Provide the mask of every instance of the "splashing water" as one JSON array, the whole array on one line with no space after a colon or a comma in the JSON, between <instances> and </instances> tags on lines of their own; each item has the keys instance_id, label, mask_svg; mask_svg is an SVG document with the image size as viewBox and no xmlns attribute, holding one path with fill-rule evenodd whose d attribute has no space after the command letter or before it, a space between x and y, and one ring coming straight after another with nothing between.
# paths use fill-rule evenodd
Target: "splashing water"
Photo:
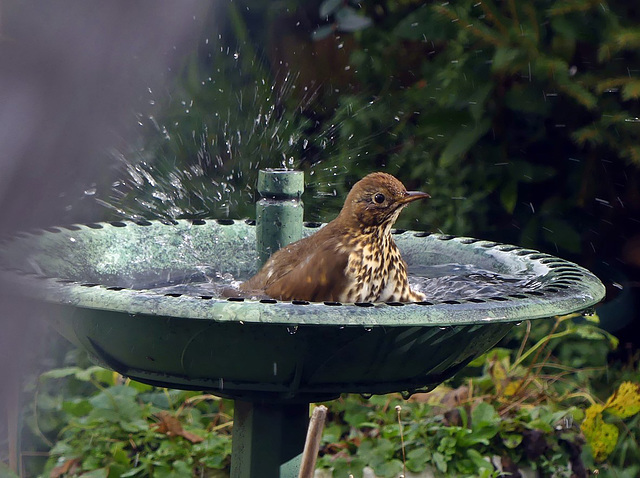
<instances>
[{"instance_id":1,"label":"splashing water","mask_svg":"<svg viewBox=\"0 0 640 478\"><path fill-rule=\"evenodd\" d=\"M353 129L360 116L379 115L368 111L383 106L365 96L351 97L332 111L326 110L317 96L329 85L307 86L294 72L269 72L265 61L226 47L216 46L206 38L202 47L208 52L208 60L194 59L188 67L180 90L161 96L149 89L147 93L154 114L136 116L141 132L140 145L127 151L112 151L122 177L107 192L99 191L93 195L98 203L112 211L115 216L132 220L227 217L254 217L255 187L259 168L306 169L309 181L305 197L308 221L324 221L335 216L341 205L341 194L345 192L345 162L367 165L362 172L378 168L369 149L374 148L376 137L386 131L387 125L380 125L380 131L359 137L357 128L345 138L344 128ZM317 114L332 116L330 122Z\"/></svg>"},{"instance_id":2,"label":"splashing water","mask_svg":"<svg viewBox=\"0 0 640 478\"><path fill-rule=\"evenodd\" d=\"M311 122L300 113L313 98L312 91L297 95L294 74L287 73L277 82L270 80L257 59L249 60L244 55L221 48L212 52L210 61L206 66L193 61L187 73L202 80L196 85L185 84L185 90L164 98L151 100L158 114L144 117L139 115L138 122L142 129L142 146L125 152L113 152L123 177L113 184L107 195L99 194L96 200L118 216L134 220L222 217L252 217L255 194L253 189L259 169L269 167L288 169L298 167L302 150L310 151L309 139L302 135ZM298 105L288 106L295 94L301 98Z\"/></svg>"}]
</instances>

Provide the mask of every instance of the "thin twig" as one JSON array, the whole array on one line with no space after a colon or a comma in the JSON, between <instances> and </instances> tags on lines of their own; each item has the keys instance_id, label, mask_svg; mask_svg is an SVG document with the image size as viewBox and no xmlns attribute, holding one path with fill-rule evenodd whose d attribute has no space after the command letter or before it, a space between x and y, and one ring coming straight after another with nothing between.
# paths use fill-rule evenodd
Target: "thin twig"
<instances>
[{"instance_id":1,"label":"thin twig","mask_svg":"<svg viewBox=\"0 0 640 478\"><path fill-rule=\"evenodd\" d=\"M327 412L327 407L323 405L318 405L314 410L311 417L308 429L298 478L312 478L314 473L315 466L318 453L325 420Z\"/></svg>"},{"instance_id":2,"label":"thin twig","mask_svg":"<svg viewBox=\"0 0 640 478\"><path fill-rule=\"evenodd\" d=\"M399 428L400 434L403 463L403 473L402 478L406 477L406 458L404 441L403 434L403 426L401 420L401 414L402 408L399 404L394 408L396 409Z\"/></svg>"},{"instance_id":3,"label":"thin twig","mask_svg":"<svg viewBox=\"0 0 640 478\"><path fill-rule=\"evenodd\" d=\"M520 347L516 356L516 358L515 362L518 362L523 353L527 343L530 336L531 328L531 320L527 320L526 325L527 329L526 330L525 335L521 343Z\"/></svg>"}]
</instances>

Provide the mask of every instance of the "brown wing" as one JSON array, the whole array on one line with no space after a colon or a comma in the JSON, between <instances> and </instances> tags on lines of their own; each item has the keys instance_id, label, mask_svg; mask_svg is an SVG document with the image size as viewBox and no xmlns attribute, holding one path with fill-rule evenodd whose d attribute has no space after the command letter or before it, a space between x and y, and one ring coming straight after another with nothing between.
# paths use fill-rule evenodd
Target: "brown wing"
<instances>
[{"instance_id":1,"label":"brown wing","mask_svg":"<svg viewBox=\"0 0 640 478\"><path fill-rule=\"evenodd\" d=\"M348 253L339 253L326 247L320 247L309 255L307 260L301 262L286 274L270 283L265 290L268 295L276 299L285 300L330 301L339 301L340 297L344 291L346 286L345 270L347 266L348 258Z\"/></svg>"},{"instance_id":2,"label":"brown wing","mask_svg":"<svg viewBox=\"0 0 640 478\"><path fill-rule=\"evenodd\" d=\"M337 242L331 238L331 234L323 229L314 235L291 244L273 254L257 274L240 286L241 290L250 293L265 293L271 297L284 300L337 301L345 286L345 279L344 272L347 265L348 255L337 251Z\"/></svg>"}]
</instances>

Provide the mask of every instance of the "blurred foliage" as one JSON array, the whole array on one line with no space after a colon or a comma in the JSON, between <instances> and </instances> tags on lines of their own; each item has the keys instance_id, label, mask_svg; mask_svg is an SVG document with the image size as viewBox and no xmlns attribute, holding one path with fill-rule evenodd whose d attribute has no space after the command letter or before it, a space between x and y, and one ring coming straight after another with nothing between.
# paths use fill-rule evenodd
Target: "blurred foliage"
<instances>
[{"instance_id":1,"label":"blurred foliage","mask_svg":"<svg viewBox=\"0 0 640 478\"><path fill-rule=\"evenodd\" d=\"M307 218L326 221L334 217L349 186L368 172L384 169L400 177L412 189L424 188L433 196L428 208L407 208L398 227L439 229L451 234L478 235L575 256L619 252L621 236L629 234L628 213L640 209L640 197L637 193L640 137L638 70L640 33L637 8L625 2L560 1L504 2L469 0L445 4L413 1L317 2L306 5L238 2L227 7L228 28L222 40L205 40L199 53L189 61L178 89L168 98L157 99L157 116L140 120L154 129L138 151L124 154L126 177L105 200L130 216L191 217L252 216L253 188L258 167L298 167L307 171Z\"/></svg>"}]
</instances>

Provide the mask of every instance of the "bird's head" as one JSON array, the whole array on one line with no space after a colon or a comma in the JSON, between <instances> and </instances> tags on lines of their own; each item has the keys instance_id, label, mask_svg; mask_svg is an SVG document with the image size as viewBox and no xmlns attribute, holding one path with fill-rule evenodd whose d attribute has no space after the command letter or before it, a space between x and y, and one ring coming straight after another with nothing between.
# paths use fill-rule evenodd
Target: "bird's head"
<instances>
[{"instance_id":1,"label":"bird's head","mask_svg":"<svg viewBox=\"0 0 640 478\"><path fill-rule=\"evenodd\" d=\"M377 172L368 175L359 181L353 186L346 199L340 215L343 221L347 221L349 226L364 229L375 227L390 227L396 220L400 212L406 205L415 200L429 198L429 194L417 191L407 191L403 184L391 174Z\"/></svg>"}]
</instances>

